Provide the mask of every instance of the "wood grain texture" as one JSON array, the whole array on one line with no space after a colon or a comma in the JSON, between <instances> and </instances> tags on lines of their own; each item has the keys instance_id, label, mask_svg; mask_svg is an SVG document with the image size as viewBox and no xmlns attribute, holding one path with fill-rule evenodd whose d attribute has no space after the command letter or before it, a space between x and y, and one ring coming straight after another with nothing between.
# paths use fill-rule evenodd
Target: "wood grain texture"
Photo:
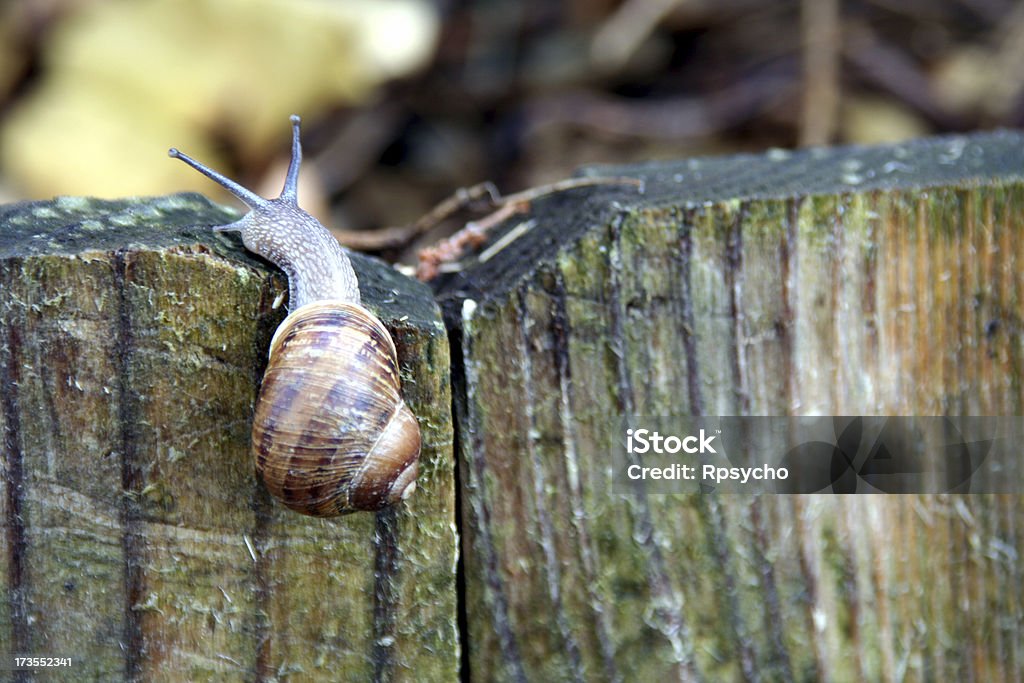
<instances>
[{"instance_id":1,"label":"wood grain texture","mask_svg":"<svg viewBox=\"0 0 1024 683\"><path fill-rule=\"evenodd\" d=\"M3 436L1 566L5 598L0 603L0 651L74 656L76 677L99 680L452 680L457 677L459 644L456 627L454 497L447 338L429 291L374 260L354 258L366 301L389 327L398 349L405 398L423 426L423 449L418 492L402 507L324 521L303 517L272 501L254 475L250 446L251 415L272 332L284 315L285 282L281 273L245 252L238 239L208 230L235 217L196 194L111 202L71 198L0 207L0 432Z\"/></svg>"},{"instance_id":2,"label":"wood grain texture","mask_svg":"<svg viewBox=\"0 0 1024 683\"><path fill-rule=\"evenodd\" d=\"M460 473L468 669L471 680L705 681L1018 680L1024 665L1024 596L1019 555L1024 544L1024 507L1017 496L747 496L618 494L611 489L622 415L1022 415L1024 397L1024 135L1000 132L880 147L786 152L587 170L588 174L643 177L647 191L576 190L541 201L494 234L492 244L528 220L519 237L482 263L471 255L436 285L451 333Z\"/></svg>"}]
</instances>

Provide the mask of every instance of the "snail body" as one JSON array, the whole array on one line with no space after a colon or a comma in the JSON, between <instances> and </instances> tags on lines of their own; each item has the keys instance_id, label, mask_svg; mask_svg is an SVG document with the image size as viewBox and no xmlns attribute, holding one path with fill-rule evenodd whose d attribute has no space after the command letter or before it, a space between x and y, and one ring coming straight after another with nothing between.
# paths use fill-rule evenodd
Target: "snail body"
<instances>
[{"instance_id":1,"label":"snail body","mask_svg":"<svg viewBox=\"0 0 1024 683\"><path fill-rule=\"evenodd\" d=\"M270 492L289 508L306 515L331 516L362 510L376 510L406 498L415 490L420 446L419 425L402 398L395 345L385 326L361 304L357 279L345 251L325 227L297 206L297 182L301 156L298 116L293 116L292 156L282 196L266 200L172 148L169 153L225 187L252 209L242 219L214 230L240 232L246 248L277 264L289 276L289 314L275 332L253 419L252 444L255 467Z\"/></svg>"}]
</instances>

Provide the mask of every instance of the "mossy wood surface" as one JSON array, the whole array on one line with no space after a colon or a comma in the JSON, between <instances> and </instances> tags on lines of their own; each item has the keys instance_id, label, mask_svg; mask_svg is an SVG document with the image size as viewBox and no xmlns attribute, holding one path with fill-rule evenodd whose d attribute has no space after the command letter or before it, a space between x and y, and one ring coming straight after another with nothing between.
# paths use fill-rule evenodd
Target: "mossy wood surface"
<instances>
[{"instance_id":1,"label":"mossy wood surface","mask_svg":"<svg viewBox=\"0 0 1024 683\"><path fill-rule=\"evenodd\" d=\"M249 447L251 414L271 335L284 314L286 283L280 272L247 253L236 236L211 233L208 227L238 218L195 194L109 202L70 198L0 207L0 431L2 438L0 565L0 652L72 657L74 680L455 680L460 658L456 623L454 494L447 338L430 291L375 261L354 258L366 302L392 331L399 351L404 395L421 424L424 439L418 492L403 506L322 521L293 513L271 499L255 477Z\"/></svg>"},{"instance_id":2,"label":"mossy wood surface","mask_svg":"<svg viewBox=\"0 0 1024 683\"><path fill-rule=\"evenodd\" d=\"M469 676L479 681L839 681L1018 680L1024 665L1024 584L1019 556L1024 545L1024 504L1018 496L960 495L853 496L622 495L612 492L613 449L622 449L621 415L1022 415L1024 401L1024 135L1002 132L918 141L898 146L790 152L587 170L590 175L634 175L647 181L643 195L628 187L579 189L535 202L529 213L510 219L478 255L469 256L437 288L451 336L460 482ZM519 237L496 248L515 229Z\"/></svg>"}]
</instances>

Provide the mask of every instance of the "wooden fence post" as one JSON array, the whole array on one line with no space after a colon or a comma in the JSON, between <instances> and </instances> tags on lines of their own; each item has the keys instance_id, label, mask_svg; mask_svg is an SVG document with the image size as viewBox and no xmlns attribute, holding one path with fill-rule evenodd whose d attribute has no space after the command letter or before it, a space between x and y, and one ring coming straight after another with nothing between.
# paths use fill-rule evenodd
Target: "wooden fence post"
<instances>
[{"instance_id":1,"label":"wooden fence post","mask_svg":"<svg viewBox=\"0 0 1024 683\"><path fill-rule=\"evenodd\" d=\"M784 152L586 170L587 175L636 176L646 181L643 195L629 187L581 189L547 198L506 223L483 250L450 269L436 288L451 333L460 473L468 663L471 680L693 681L818 680L1012 680L1024 667L1024 591L1020 589L1024 510L1018 496L861 496L647 495L616 492L612 479L624 441L621 416L742 415L1022 415L1024 397L1024 134L999 132L924 140L894 146Z\"/></svg>"},{"instance_id":2,"label":"wooden fence post","mask_svg":"<svg viewBox=\"0 0 1024 683\"><path fill-rule=\"evenodd\" d=\"M418 492L399 508L321 521L295 514L272 500L254 476L249 446L252 408L272 332L283 316L287 286L280 272L246 252L237 238L208 230L234 217L196 194L111 202L70 198L0 207L0 423L2 442L0 569L5 594L0 604L0 652L71 657L75 676L83 679L180 680L455 680L459 665L456 607L454 492L447 337L428 289L367 258L354 258L365 298L396 337L406 398L421 424L424 439Z\"/></svg>"}]
</instances>

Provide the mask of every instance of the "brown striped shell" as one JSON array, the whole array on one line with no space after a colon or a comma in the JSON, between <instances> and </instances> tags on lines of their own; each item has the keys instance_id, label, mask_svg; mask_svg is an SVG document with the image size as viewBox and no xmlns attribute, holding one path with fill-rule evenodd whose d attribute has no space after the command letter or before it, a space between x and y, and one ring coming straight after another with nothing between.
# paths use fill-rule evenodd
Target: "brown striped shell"
<instances>
[{"instance_id":1,"label":"brown striped shell","mask_svg":"<svg viewBox=\"0 0 1024 683\"><path fill-rule=\"evenodd\" d=\"M338 300L322 300L304 305L290 314L275 332L255 414L252 437L256 467L271 493L293 510L314 516L332 516L360 510L375 510L404 499L415 490L420 444L419 426L401 396L395 346L389 333L375 316L361 306Z\"/></svg>"}]
</instances>

